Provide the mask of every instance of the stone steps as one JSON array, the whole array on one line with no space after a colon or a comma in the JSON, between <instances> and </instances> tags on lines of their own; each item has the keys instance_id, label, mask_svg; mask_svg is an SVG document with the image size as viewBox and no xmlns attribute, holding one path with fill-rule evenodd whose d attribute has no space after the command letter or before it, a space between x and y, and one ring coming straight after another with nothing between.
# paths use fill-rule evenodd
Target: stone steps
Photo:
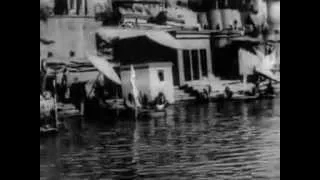
<instances>
[{"instance_id":1,"label":"stone steps","mask_svg":"<svg viewBox=\"0 0 320 180\"><path fill-rule=\"evenodd\" d=\"M175 87L174 90L175 90L175 94L174 97L176 102L182 101L193 100L197 98L193 96L189 93L179 87Z\"/></svg>"}]
</instances>

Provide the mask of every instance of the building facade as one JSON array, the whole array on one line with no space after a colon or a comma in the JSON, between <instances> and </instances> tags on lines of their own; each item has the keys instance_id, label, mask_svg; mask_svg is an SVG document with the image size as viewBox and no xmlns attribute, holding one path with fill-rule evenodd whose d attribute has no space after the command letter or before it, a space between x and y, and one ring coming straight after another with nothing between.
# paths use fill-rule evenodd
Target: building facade
<instances>
[{"instance_id":1,"label":"building facade","mask_svg":"<svg viewBox=\"0 0 320 180\"><path fill-rule=\"evenodd\" d=\"M184 31L170 31L171 36L174 37L174 41L181 46L178 48L174 48L163 45L153 41L144 36L129 38L117 41L114 48L114 59L124 65L136 64L154 62L171 62L173 65L172 69L173 81L174 86L181 86L185 85L189 82L196 81L201 81L205 77L212 73L212 62L210 32Z\"/></svg>"},{"instance_id":2,"label":"building facade","mask_svg":"<svg viewBox=\"0 0 320 180\"><path fill-rule=\"evenodd\" d=\"M168 62L151 62L153 63L134 64L133 67L135 71L136 77L135 83L137 88L141 94L147 98L149 102L154 100L160 92L164 94L169 103L175 103L174 95L174 91L172 69L172 63ZM122 97L127 98L130 92L132 94L132 86L130 81L131 77L131 70L129 65L120 67L120 72L122 83Z\"/></svg>"},{"instance_id":3,"label":"building facade","mask_svg":"<svg viewBox=\"0 0 320 180\"><path fill-rule=\"evenodd\" d=\"M177 67L176 70L180 73L175 76L179 77L179 81L176 80L175 86L176 85L182 86L189 82L194 81L200 81L209 75L213 73L212 68L211 38L209 31L204 31L200 32L196 31L174 31L173 35L181 45L182 49L177 50L177 57L175 63Z\"/></svg>"}]
</instances>

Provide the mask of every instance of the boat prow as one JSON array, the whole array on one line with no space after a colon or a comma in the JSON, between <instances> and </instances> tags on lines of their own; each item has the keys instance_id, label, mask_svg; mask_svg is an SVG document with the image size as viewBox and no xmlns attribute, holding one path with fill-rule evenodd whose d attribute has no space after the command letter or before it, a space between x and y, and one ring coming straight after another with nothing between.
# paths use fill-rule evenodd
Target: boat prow
<instances>
[{"instance_id":1,"label":"boat prow","mask_svg":"<svg viewBox=\"0 0 320 180\"><path fill-rule=\"evenodd\" d=\"M156 111L164 111L166 106L165 104L160 104L162 105L156 105L156 109L155 107Z\"/></svg>"},{"instance_id":2,"label":"boat prow","mask_svg":"<svg viewBox=\"0 0 320 180\"><path fill-rule=\"evenodd\" d=\"M160 110L156 109L146 110L141 110L139 113L139 117L145 117L158 118L165 117L167 114L166 110L163 108Z\"/></svg>"}]
</instances>

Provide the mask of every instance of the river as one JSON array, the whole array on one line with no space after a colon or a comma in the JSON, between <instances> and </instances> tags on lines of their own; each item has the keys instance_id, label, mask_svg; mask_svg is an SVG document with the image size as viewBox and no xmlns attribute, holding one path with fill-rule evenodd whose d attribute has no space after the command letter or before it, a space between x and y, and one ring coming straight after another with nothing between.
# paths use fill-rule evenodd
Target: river
<instances>
[{"instance_id":1,"label":"river","mask_svg":"<svg viewBox=\"0 0 320 180\"><path fill-rule=\"evenodd\" d=\"M57 137L40 138L40 179L178 179L214 179L218 180L247 179L261 180L280 179L280 98L272 100L266 100L247 102L226 102L222 104L212 103L207 104L181 103L168 108L166 117L151 118L135 121L128 119L109 120L107 116L103 121L92 121L77 119L68 120L68 131L60 133Z\"/></svg>"}]
</instances>

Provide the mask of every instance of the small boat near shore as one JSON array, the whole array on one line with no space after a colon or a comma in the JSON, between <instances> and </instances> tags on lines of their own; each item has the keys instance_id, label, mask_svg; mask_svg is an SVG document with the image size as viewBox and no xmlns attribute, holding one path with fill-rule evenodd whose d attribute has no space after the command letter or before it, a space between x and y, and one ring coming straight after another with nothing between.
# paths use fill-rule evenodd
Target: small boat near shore
<instances>
[{"instance_id":1,"label":"small boat near shore","mask_svg":"<svg viewBox=\"0 0 320 180\"><path fill-rule=\"evenodd\" d=\"M42 136L46 136L57 135L58 133L59 132L57 128L49 127L40 127L40 137Z\"/></svg>"},{"instance_id":2,"label":"small boat near shore","mask_svg":"<svg viewBox=\"0 0 320 180\"><path fill-rule=\"evenodd\" d=\"M136 108L132 105L124 102L123 100L119 99L115 99L111 100L104 101L106 102L102 104L101 103L93 102L87 104L89 108L87 112L91 114L88 115L102 115L102 116L106 115L111 118L113 117L122 118L139 118L137 119L144 117L162 117L166 116L166 109L167 105L165 104L158 104L151 106L140 108ZM94 105L95 109L89 106L93 106Z\"/></svg>"},{"instance_id":3,"label":"small boat near shore","mask_svg":"<svg viewBox=\"0 0 320 180\"><path fill-rule=\"evenodd\" d=\"M211 97L210 100L212 102L217 102L226 101L224 102L233 101L252 101L256 100L271 99L275 98L279 96L279 94L264 94L260 95L235 95L230 98L227 98L223 95L219 95L215 97Z\"/></svg>"},{"instance_id":4,"label":"small boat near shore","mask_svg":"<svg viewBox=\"0 0 320 180\"><path fill-rule=\"evenodd\" d=\"M158 118L165 117L167 115L167 111L166 113L165 109L160 110L156 109L143 109L139 111L138 116L139 117L145 117Z\"/></svg>"}]
</instances>

